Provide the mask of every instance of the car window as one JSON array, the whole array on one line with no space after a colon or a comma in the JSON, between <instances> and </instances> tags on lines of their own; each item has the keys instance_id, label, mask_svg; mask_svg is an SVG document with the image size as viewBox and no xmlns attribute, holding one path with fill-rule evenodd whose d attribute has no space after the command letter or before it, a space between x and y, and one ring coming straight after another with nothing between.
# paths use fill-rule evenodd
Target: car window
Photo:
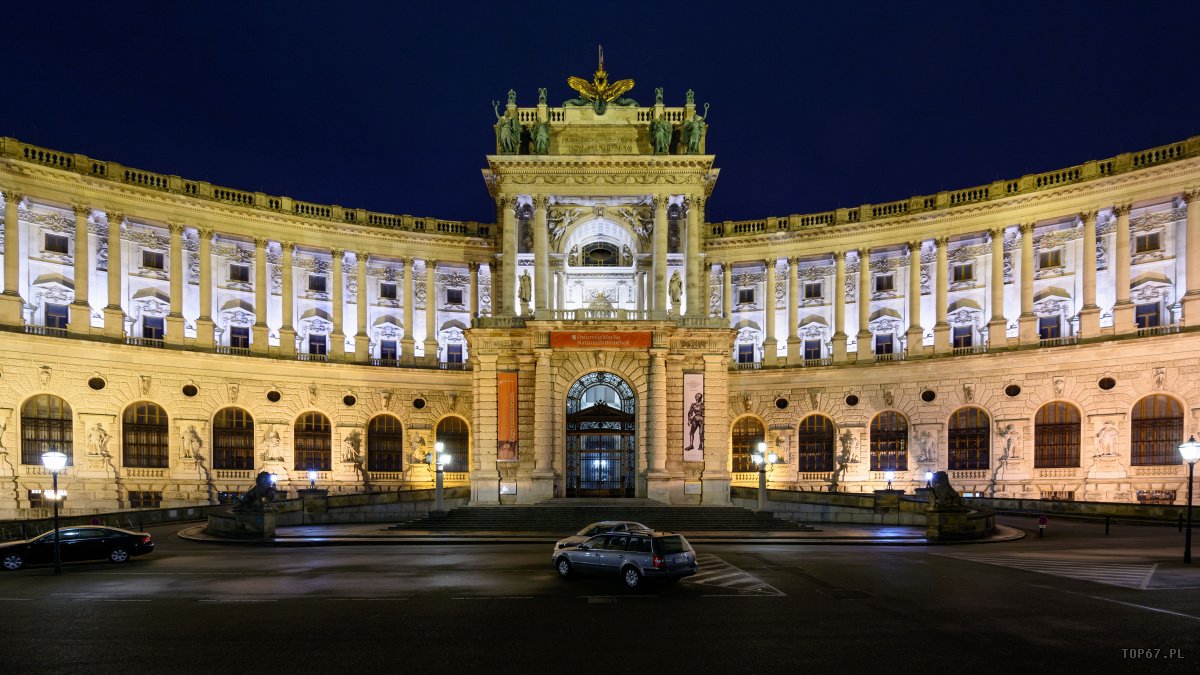
<instances>
[{"instance_id":1,"label":"car window","mask_svg":"<svg viewBox=\"0 0 1200 675\"><path fill-rule=\"evenodd\" d=\"M603 531L599 526L595 525L591 525L584 528L577 533L580 536L591 536Z\"/></svg>"},{"instance_id":2,"label":"car window","mask_svg":"<svg viewBox=\"0 0 1200 675\"><path fill-rule=\"evenodd\" d=\"M628 549L632 551L643 552L651 552L651 539L639 537L637 538L631 538Z\"/></svg>"},{"instance_id":3,"label":"car window","mask_svg":"<svg viewBox=\"0 0 1200 675\"><path fill-rule=\"evenodd\" d=\"M109 532L102 529L82 529L78 531L80 539L88 539L101 538L107 536Z\"/></svg>"},{"instance_id":4,"label":"car window","mask_svg":"<svg viewBox=\"0 0 1200 675\"><path fill-rule=\"evenodd\" d=\"M600 549L604 548L604 543L605 537L602 535L598 536L594 536L583 544L592 549Z\"/></svg>"},{"instance_id":5,"label":"car window","mask_svg":"<svg viewBox=\"0 0 1200 675\"><path fill-rule=\"evenodd\" d=\"M657 538L656 541L659 555L668 555L682 552L687 550L687 544L683 537L679 535L671 535Z\"/></svg>"},{"instance_id":6,"label":"car window","mask_svg":"<svg viewBox=\"0 0 1200 675\"><path fill-rule=\"evenodd\" d=\"M626 549L628 538L627 536L612 536L607 539L606 550L617 550L622 551Z\"/></svg>"}]
</instances>

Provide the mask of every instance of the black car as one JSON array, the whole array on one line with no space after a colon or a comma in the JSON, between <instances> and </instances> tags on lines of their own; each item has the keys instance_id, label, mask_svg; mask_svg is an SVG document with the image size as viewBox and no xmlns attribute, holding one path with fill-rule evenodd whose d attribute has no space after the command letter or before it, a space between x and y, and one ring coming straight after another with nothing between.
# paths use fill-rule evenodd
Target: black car
<instances>
[{"instance_id":1,"label":"black car","mask_svg":"<svg viewBox=\"0 0 1200 675\"><path fill-rule=\"evenodd\" d=\"M134 532L117 528L96 526L59 527L60 554L62 562L92 560L107 560L114 563L125 563L132 557L153 552L154 546L151 535L144 532ZM51 531L30 540L0 544L0 562L6 570L17 570L28 564L46 564L54 562L54 532Z\"/></svg>"}]
</instances>

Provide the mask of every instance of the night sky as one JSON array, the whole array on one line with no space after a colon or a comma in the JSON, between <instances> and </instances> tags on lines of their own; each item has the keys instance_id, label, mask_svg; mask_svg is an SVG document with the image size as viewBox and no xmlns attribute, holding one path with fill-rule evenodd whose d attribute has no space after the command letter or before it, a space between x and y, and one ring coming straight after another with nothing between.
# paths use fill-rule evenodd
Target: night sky
<instances>
[{"instance_id":1,"label":"night sky","mask_svg":"<svg viewBox=\"0 0 1200 675\"><path fill-rule=\"evenodd\" d=\"M495 212L479 173L494 146L492 102L515 88L520 105L534 105L538 86L548 87L552 106L574 95L564 82L568 74L592 79L598 42L604 44L609 79L635 78L631 97L652 105L654 86L664 86L667 105L682 105L685 89L695 89L697 104L710 103L708 146L722 172L706 214L712 222L811 212L961 188L1156 146L1200 134L1199 3L826 3L564 2L556 3L311 3L91 3L13 2L4 10L0 60L5 74L0 133L35 144L230 187L387 212L491 222Z\"/></svg>"}]
</instances>

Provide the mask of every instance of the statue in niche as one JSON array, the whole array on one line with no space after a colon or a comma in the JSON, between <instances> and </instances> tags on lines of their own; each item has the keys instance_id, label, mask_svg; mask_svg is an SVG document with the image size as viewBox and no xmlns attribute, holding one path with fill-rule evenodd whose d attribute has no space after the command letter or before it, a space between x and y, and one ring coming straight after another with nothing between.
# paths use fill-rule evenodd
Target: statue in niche
<instances>
[{"instance_id":1,"label":"statue in niche","mask_svg":"<svg viewBox=\"0 0 1200 675\"><path fill-rule=\"evenodd\" d=\"M841 454L847 456L847 464L855 464L860 463L857 454L858 441L857 437L851 430L847 429L838 438L842 449Z\"/></svg>"},{"instance_id":2,"label":"statue in niche","mask_svg":"<svg viewBox=\"0 0 1200 675\"><path fill-rule=\"evenodd\" d=\"M1003 455L1010 459L1018 459L1021 445L1021 434L1013 424L1009 423L1002 427L998 427L997 435L1004 440L1004 448Z\"/></svg>"},{"instance_id":3,"label":"statue in niche","mask_svg":"<svg viewBox=\"0 0 1200 675\"><path fill-rule=\"evenodd\" d=\"M933 436L929 431L921 431L918 437L918 444L920 448L920 453L917 459L918 462L923 463L935 461L935 452Z\"/></svg>"},{"instance_id":4,"label":"statue in niche","mask_svg":"<svg viewBox=\"0 0 1200 675\"><path fill-rule=\"evenodd\" d=\"M1095 457L1112 457L1117 455L1116 447L1116 443L1119 433L1115 424L1111 421L1106 421L1096 435L1096 448Z\"/></svg>"},{"instance_id":5,"label":"statue in niche","mask_svg":"<svg viewBox=\"0 0 1200 675\"><path fill-rule=\"evenodd\" d=\"M837 492L841 482L845 475L852 458L849 440L852 436L851 432L846 431L841 438L841 449L835 458L836 466L831 476L830 487L830 492Z\"/></svg>"},{"instance_id":6,"label":"statue in niche","mask_svg":"<svg viewBox=\"0 0 1200 675\"><path fill-rule=\"evenodd\" d=\"M688 154L695 154L699 153L700 145L705 126L709 105L707 102L704 106L704 115L694 114L692 119L684 122L684 135L687 147Z\"/></svg>"},{"instance_id":7,"label":"statue in niche","mask_svg":"<svg viewBox=\"0 0 1200 675\"><path fill-rule=\"evenodd\" d=\"M531 127L531 137L533 149L535 154L547 154L549 150L550 132L548 122L538 122Z\"/></svg>"},{"instance_id":8,"label":"statue in niche","mask_svg":"<svg viewBox=\"0 0 1200 675\"><path fill-rule=\"evenodd\" d=\"M568 261L571 266L579 266L579 248L577 244L570 249L568 256Z\"/></svg>"},{"instance_id":9,"label":"statue in niche","mask_svg":"<svg viewBox=\"0 0 1200 675\"><path fill-rule=\"evenodd\" d=\"M682 293L682 281L678 271L675 271L672 276L669 283L669 292L673 308L678 309L680 305Z\"/></svg>"},{"instance_id":10,"label":"statue in niche","mask_svg":"<svg viewBox=\"0 0 1200 675\"><path fill-rule=\"evenodd\" d=\"M518 291L518 296L522 303L529 303L531 299L531 280L528 271L524 271L519 280Z\"/></svg>"},{"instance_id":11,"label":"statue in niche","mask_svg":"<svg viewBox=\"0 0 1200 675\"><path fill-rule=\"evenodd\" d=\"M628 245L623 245L622 251L621 262L622 266L629 266L633 264L633 258L632 253Z\"/></svg>"},{"instance_id":12,"label":"statue in niche","mask_svg":"<svg viewBox=\"0 0 1200 675\"><path fill-rule=\"evenodd\" d=\"M650 121L650 140L655 154L668 154L672 132L672 125L667 121L660 119L655 119Z\"/></svg>"},{"instance_id":13,"label":"statue in niche","mask_svg":"<svg viewBox=\"0 0 1200 675\"><path fill-rule=\"evenodd\" d=\"M87 437L87 442L88 454L94 456L107 456L107 446L111 438L100 422L97 422L93 428L89 429Z\"/></svg>"},{"instance_id":14,"label":"statue in niche","mask_svg":"<svg viewBox=\"0 0 1200 675\"><path fill-rule=\"evenodd\" d=\"M182 457L186 459L196 459L200 457L200 453L203 443L202 438L193 425L189 425L187 430L182 434L181 447Z\"/></svg>"}]
</instances>

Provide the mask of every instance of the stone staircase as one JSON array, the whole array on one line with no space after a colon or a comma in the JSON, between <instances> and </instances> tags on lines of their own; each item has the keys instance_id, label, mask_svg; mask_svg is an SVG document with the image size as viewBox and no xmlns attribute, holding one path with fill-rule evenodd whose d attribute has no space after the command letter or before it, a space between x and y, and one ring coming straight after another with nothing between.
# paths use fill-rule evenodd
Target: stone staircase
<instances>
[{"instance_id":1,"label":"stone staircase","mask_svg":"<svg viewBox=\"0 0 1200 675\"><path fill-rule=\"evenodd\" d=\"M768 514L761 514L740 507L696 506L674 506L643 498L609 499L571 499L560 498L522 506L470 506L453 509L442 517L429 517L396 524L388 529L399 530L409 529L437 531L500 531L552 533L564 535L572 534L590 523L602 520L626 520L639 522L658 530L684 533L724 531L784 531L788 532L813 531L811 527L775 518Z\"/></svg>"}]
</instances>

